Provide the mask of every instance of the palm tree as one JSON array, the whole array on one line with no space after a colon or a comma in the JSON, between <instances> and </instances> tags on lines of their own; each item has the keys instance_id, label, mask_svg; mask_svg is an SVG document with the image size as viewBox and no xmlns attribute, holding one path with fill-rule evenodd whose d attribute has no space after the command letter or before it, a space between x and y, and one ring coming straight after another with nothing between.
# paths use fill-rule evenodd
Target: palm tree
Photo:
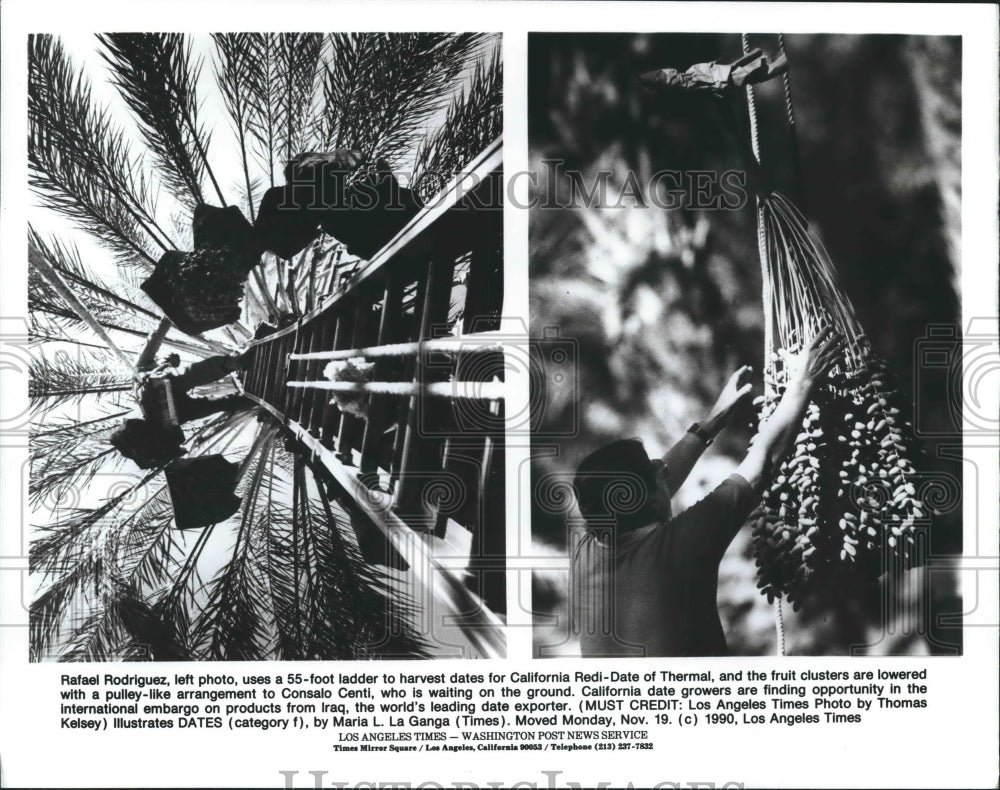
<instances>
[{"instance_id":1,"label":"palm tree","mask_svg":"<svg viewBox=\"0 0 1000 790\"><path fill-rule=\"evenodd\" d=\"M346 512L322 473L290 445L281 426L256 408L205 418L187 428L190 457L222 452L239 460L237 493L243 501L234 517L203 530L177 531L162 467L137 472L108 445L108 437L134 405L131 361L163 318L137 285L164 251L189 245L191 211L201 202L236 203L251 217L286 160L303 151L349 146L373 162L381 158L397 169L452 175L500 131L501 66L497 41L482 35L406 34L217 34L208 39L174 34L107 34L96 42L121 101L111 108L96 104L89 79L56 37L36 34L29 39L29 179L40 208L90 237L109 257L29 228L31 379L30 503L35 514L29 564L38 588L30 610L30 647L34 660L310 659L423 656L428 648L415 632L408 604L380 569L363 561ZM282 313L298 316L315 306L345 253L333 239L321 238L301 253L295 266L268 254L254 272L239 322L197 337L170 328L163 342L186 361L239 349L259 322ZM239 176L226 183L223 151L235 151ZM220 118L205 116L207 91L217 92Z\"/></svg>"}]
</instances>

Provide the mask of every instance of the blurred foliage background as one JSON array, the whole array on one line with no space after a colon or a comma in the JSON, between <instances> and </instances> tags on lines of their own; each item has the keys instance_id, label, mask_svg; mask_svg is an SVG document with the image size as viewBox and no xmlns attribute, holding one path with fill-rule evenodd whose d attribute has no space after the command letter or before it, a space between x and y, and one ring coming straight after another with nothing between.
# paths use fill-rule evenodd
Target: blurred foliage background
<instances>
[{"instance_id":1,"label":"blurred foliage background","mask_svg":"<svg viewBox=\"0 0 1000 790\"><path fill-rule=\"evenodd\" d=\"M672 169L691 179L704 170L721 198L720 174L744 168L737 136L747 134L744 91L729 98L739 124L732 124L707 95L655 96L640 88L636 79L641 72L714 60L730 62L742 54L739 35L532 34L529 39L529 145L536 185L530 225L530 287L532 331L575 341L577 365L573 378L541 377L535 393L533 531L536 554L565 558L570 531L580 526L571 501L541 490L571 473L582 456L617 437L639 436L652 454L662 454L708 408L730 372L743 363L754 365L759 395L764 333L753 199L742 209L656 208L647 190L654 173ZM802 208L837 264L841 282L877 352L889 361L914 406L913 421L924 435L923 469L940 515L933 524L928 554L936 558L961 552L961 514L960 407L947 387L949 371L916 366L929 332L945 331L945 347L953 348L959 336L961 41L956 37L787 35L798 143L795 157L780 78L757 87L762 161L777 186ZM784 606L788 654L953 654L961 651L961 600L953 572L925 567L886 576L877 590L857 591L792 612ZM719 605L733 654L772 654L776 645L773 610L756 591L748 528L733 543L720 569ZM538 571L533 581L537 655L573 654L577 649L567 632L567 571ZM753 415L749 404L707 453L675 500L674 512L693 503L728 475L747 449ZM609 173L603 204L584 206L571 190L574 170L587 188ZM750 43L774 55L777 35L753 35Z\"/></svg>"}]
</instances>

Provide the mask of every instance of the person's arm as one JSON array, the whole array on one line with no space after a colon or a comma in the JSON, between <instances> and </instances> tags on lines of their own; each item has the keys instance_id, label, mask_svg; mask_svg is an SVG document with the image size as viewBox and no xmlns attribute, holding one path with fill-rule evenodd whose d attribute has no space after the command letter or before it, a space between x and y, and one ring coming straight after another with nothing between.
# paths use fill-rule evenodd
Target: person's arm
<instances>
[{"instance_id":1,"label":"person's arm","mask_svg":"<svg viewBox=\"0 0 1000 790\"><path fill-rule=\"evenodd\" d=\"M815 337L809 349L797 361L797 368L791 372L787 388L775 410L760 427L752 445L736 471L749 483L755 494L760 494L776 468L789 452L800 427L815 384L831 367L840 353L843 339L827 328Z\"/></svg>"},{"instance_id":2,"label":"person's arm","mask_svg":"<svg viewBox=\"0 0 1000 790\"><path fill-rule=\"evenodd\" d=\"M707 418L700 425L701 429L709 438L714 439L726 424L732 412L741 400L751 392L750 378L752 371L751 366L745 366L733 373L720 393ZM688 432L662 457L667 470L666 484L672 494L676 493L685 481L707 446L706 440Z\"/></svg>"},{"instance_id":3,"label":"person's arm","mask_svg":"<svg viewBox=\"0 0 1000 790\"><path fill-rule=\"evenodd\" d=\"M157 353L172 326L171 322L168 318L164 317L157 328L148 336L146 344L136 361L135 368L137 372L142 372L154 369L156 360Z\"/></svg>"}]
</instances>

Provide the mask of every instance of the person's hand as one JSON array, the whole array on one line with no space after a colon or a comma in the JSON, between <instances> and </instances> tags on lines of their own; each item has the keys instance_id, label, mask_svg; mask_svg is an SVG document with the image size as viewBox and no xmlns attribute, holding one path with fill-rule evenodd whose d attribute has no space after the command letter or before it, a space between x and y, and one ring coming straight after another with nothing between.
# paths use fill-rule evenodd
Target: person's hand
<instances>
[{"instance_id":1,"label":"person's hand","mask_svg":"<svg viewBox=\"0 0 1000 790\"><path fill-rule=\"evenodd\" d=\"M787 357L786 364L789 384L796 384L810 387L829 371L842 354L844 343L844 337L827 323L815 336L807 349L796 355Z\"/></svg>"},{"instance_id":2,"label":"person's hand","mask_svg":"<svg viewBox=\"0 0 1000 790\"><path fill-rule=\"evenodd\" d=\"M752 366L743 366L732 374L721 391L709 415L707 429L720 428L728 419L731 413L740 402L750 394L752 386L751 382Z\"/></svg>"}]
</instances>

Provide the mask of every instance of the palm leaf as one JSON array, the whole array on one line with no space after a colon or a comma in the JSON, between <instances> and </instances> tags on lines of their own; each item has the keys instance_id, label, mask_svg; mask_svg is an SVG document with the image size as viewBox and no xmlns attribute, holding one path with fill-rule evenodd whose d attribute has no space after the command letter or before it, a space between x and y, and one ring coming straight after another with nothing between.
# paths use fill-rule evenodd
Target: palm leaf
<instances>
[{"instance_id":1,"label":"palm leaf","mask_svg":"<svg viewBox=\"0 0 1000 790\"><path fill-rule=\"evenodd\" d=\"M82 490L105 463L111 463L114 459L109 457L113 451L107 447L107 437L130 411L122 410L81 422L70 420L48 423L45 431L32 431L29 441L29 456L30 472L28 488L29 503L36 507L45 498L52 496L57 502L68 489Z\"/></svg>"},{"instance_id":2,"label":"palm leaf","mask_svg":"<svg viewBox=\"0 0 1000 790\"><path fill-rule=\"evenodd\" d=\"M68 419L47 421L44 430L31 429L30 438L33 447L38 447L40 452L46 452L49 448L47 443L58 444L70 443L110 430L118 420L130 413L130 410L123 410L97 417L84 421L69 420Z\"/></svg>"},{"instance_id":3,"label":"palm leaf","mask_svg":"<svg viewBox=\"0 0 1000 790\"><path fill-rule=\"evenodd\" d=\"M308 584L305 595L307 606L307 626L303 638L303 657L327 659L420 658L425 656L425 645L409 625L410 603L391 592L381 572L363 560L349 524L334 509L319 471L308 474L304 459L297 458L299 522L307 558L306 569Z\"/></svg>"},{"instance_id":4,"label":"palm leaf","mask_svg":"<svg viewBox=\"0 0 1000 790\"><path fill-rule=\"evenodd\" d=\"M503 76L501 52L498 46L489 60L483 58L478 62L469 86L454 98L442 126L421 143L415 158L412 183L423 199L429 199L502 133L503 125Z\"/></svg>"},{"instance_id":5,"label":"palm leaf","mask_svg":"<svg viewBox=\"0 0 1000 790\"><path fill-rule=\"evenodd\" d=\"M74 68L57 39L50 35L33 35L29 37L28 94L29 139L28 144L29 182L40 196L44 205L68 217L114 252L121 262L134 264L136 257L151 265L155 260L148 250L151 240L165 250L171 246L170 239L156 223L154 203L141 169L124 140L122 131L112 126L107 111L93 105L89 83Z\"/></svg>"},{"instance_id":6,"label":"palm leaf","mask_svg":"<svg viewBox=\"0 0 1000 790\"><path fill-rule=\"evenodd\" d=\"M184 620L183 627L178 626L177 634L186 633L186 611L181 593L212 529L206 529L182 563L180 559L185 552L176 539L176 532L168 528L174 518L168 488L164 485L124 524L128 529L115 534L115 558L121 568L123 581L131 588L150 590L169 590L154 607L167 616ZM207 420L189 442L192 447L207 450L208 443L217 444L232 438L243 429L252 412L240 412L233 414L222 414ZM172 600L168 606L159 606L166 599Z\"/></svg>"},{"instance_id":7,"label":"palm leaf","mask_svg":"<svg viewBox=\"0 0 1000 790\"><path fill-rule=\"evenodd\" d=\"M276 450L272 448L270 473L262 483L264 487L257 505L258 528L264 537L266 577L277 634L277 658L285 660L300 660L304 658L302 638L303 634L301 570L304 561L295 515L297 491L289 487L282 465L275 460Z\"/></svg>"},{"instance_id":8,"label":"palm leaf","mask_svg":"<svg viewBox=\"0 0 1000 790\"><path fill-rule=\"evenodd\" d=\"M348 148L360 151L370 162L383 158L394 168L399 167L405 155L413 150L416 139L428 117L444 105L456 76L485 39L479 34L400 33L396 34L338 34L330 35L331 55L326 68L322 122L322 139L326 148Z\"/></svg>"},{"instance_id":9,"label":"palm leaf","mask_svg":"<svg viewBox=\"0 0 1000 790\"><path fill-rule=\"evenodd\" d=\"M183 35L171 33L110 33L97 36L107 51L102 53L112 72L112 80L135 115L148 147L155 159L165 183L185 206L192 209L204 200L201 184L203 174L207 172L222 205L227 204L208 162L207 153L210 135L199 123L196 87L201 65L200 61L192 62L191 43Z\"/></svg>"},{"instance_id":10,"label":"palm leaf","mask_svg":"<svg viewBox=\"0 0 1000 790\"><path fill-rule=\"evenodd\" d=\"M106 661L121 658L130 636L123 623L127 599L105 592L99 597L101 601L80 616L70 619L71 634L58 657L59 662L78 661Z\"/></svg>"},{"instance_id":11,"label":"palm leaf","mask_svg":"<svg viewBox=\"0 0 1000 790\"><path fill-rule=\"evenodd\" d=\"M30 504L37 506L44 497L54 496L57 501L70 489L82 490L91 482L96 474L107 466L117 468L122 459L114 448L98 449L95 441L57 447L55 452L45 455L35 455L44 459L42 463L32 465L28 488Z\"/></svg>"},{"instance_id":12,"label":"palm leaf","mask_svg":"<svg viewBox=\"0 0 1000 790\"><path fill-rule=\"evenodd\" d=\"M29 313L28 320L28 340L31 345L48 342L67 343L82 348L103 350L107 347L100 343L92 343L82 340L76 332L72 333L65 327L60 324L58 317L47 316L43 313Z\"/></svg>"},{"instance_id":13,"label":"palm leaf","mask_svg":"<svg viewBox=\"0 0 1000 790\"><path fill-rule=\"evenodd\" d=\"M80 354L74 357L64 351L58 351L52 357L40 356L33 358L29 364L28 394L33 408L38 412L46 412L55 407L70 402L76 402L87 396L110 397L131 392L133 385L132 371L123 369L115 357L108 353Z\"/></svg>"},{"instance_id":14,"label":"palm leaf","mask_svg":"<svg viewBox=\"0 0 1000 790\"><path fill-rule=\"evenodd\" d=\"M98 528L114 520L120 509L139 496L141 489L149 483L159 470L154 470L139 478L130 486L123 489L97 507L77 508L69 509L68 515L52 523L38 526L29 548L29 567L31 572L46 575L66 574L74 571L76 566L96 542Z\"/></svg>"},{"instance_id":15,"label":"palm leaf","mask_svg":"<svg viewBox=\"0 0 1000 790\"><path fill-rule=\"evenodd\" d=\"M245 188L245 204L251 219L255 216L255 198L261 182L251 178L249 170L249 146L251 111L251 92L255 90L260 74L252 58L253 50L251 44L252 34L242 33L213 34L218 60L215 71L217 81L238 141Z\"/></svg>"},{"instance_id":16,"label":"palm leaf","mask_svg":"<svg viewBox=\"0 0 1000 790\"><path fill-rule=\"evenodd\" d=\"M88 617L75 625L72 639L60 660L109 660L119 658L141 646L150 647L150 642L158 642L154 634L151 638L152 623L146 622L151 627L144 632L137 627L144 621L145 607L139 589L155 589L167 583L179 564L176 558L180 548L170 527L173 520L173 508L166 485L160 485L135 511L118 521L106 538L109 569L102 579L102 594L99 601L88 613ZM160 646L160 652L170 652Z\"/></svg>"},{"instance_id":17,"label":"palm leaf","mask_svg":"<svg viewBox=\"0 0 1000 790\"><path fill-rule=\"evenodd\" d=\"M323 44L323 34L311 33L283 33L278 35L277 48L277 64L271 89L279 108L279 120L277 145L287 161L304 149L306 138L313 124L311 116L317 84L319 58Z\"/></svg>"},{"instance_id":18,"label":"palm leaf","mask_svg":"<svg viewBox=\"0 0 1000 790\"><path fill-rule=\"evenodd\" d=\"M99 507L77 509L55 524L38 527L28 553L31 572L56 578L32 604L30 629L33 655L40 656L48 650L66 620L71 635L65 642L63 660L111 660L129 653L129 645L119 644L129 631L122 622L121 591L156 590L169 585L175 577L182 549L170 528L174 513L166 484L149 487L159 470L154 469ZM225 437L229 431L238 430L246 421L246 414L221 415L205 422L189 443L193 446ZM126 512L136 499L142 504Z\"/></svg>"},{"instance_id":19,"label":"palm leaf","mask_svg":"<svg viewBox=\"0 0 1000 790\"><path fill-rule=\"evenodd\" d=\"M136 617L135 608L122 598L121 585L130 584L134 590L140 585L163 584L177 564L175 557L178 548L169 528L174 512L165 486L161 485L137 510L124 518L116 518L117 511L113 509L103 514L98 521L83 517L84 530L62 539L68 543L80 544L104 522L100 544L103 555L102 571L92 581L99 591L96 601L87 600L79 608L82 614L69 620L70 635L60 655L60 660L112 660L121 658L129 639L136 640L138 635L131 632L125 624ZM75 562L87 569L94 566L91 556L85 554ZM153 548L165 543L167 551L157 552ZM53 587L62 588L64 576L54 583ZM143 485L148 484L154 472L144 479ZM91 540L91 554L98 543ZM146 573L140 572L139 564L145 566Z\"/></svg>"},{"instance_id":20,"label":"palm leaf","mask_svg":"<svg viewBox=\"0 0 1000 790\"><path fill-rule=\"evenodd\" d=\"M249 112L248 119L248 131L251 137L257 162L267 175L268 182L271 187L275 186L274 163L278 155L281 120L279 103L275 99L272 89L279 76L279 49L276 34L248 34L244 43L248 61L254 65L254 78L249 80L246 85Z\"/></svg>"},{"instance_id":21,"label":"palm leaf","mask_svg":"<svg viewBox=\"0 0 1000 790\"><path fill-rule=\"evenodd\" d=\"M251 471L246 489L242 492L243 500L240 522L230 558L212 581L205 605L194 627L193 641L211 660L260 660L268 655L270 638L266 613L260 608L260 602L267 598L255 525L255 511L267 469L265 464L275 434L273 430L262 430L249 455Z\"/></svg>"},{"instance_id":22,"label":"palm leaf","mask_svg":"<svg viewBox=\"0 0 1000 790\"><path fill-rule=\"evenodd\" d=\"M29 650L33 661L42 660L48 656L52 646L59 636L65 619L80 585L91 580L95 569L81 559L72 569L52 583L33 599L29 609Z\"/></svg>"},{"instance_id":23,"label":"palm leaf","mask_svg":"<svg viewBox=\"0 0 1000 790\"><path fill-rule=\"evenodd\" d=\"M145 298L127 269L118 269L119 279L114 285L104 282L81 258L77 249L54 239L45 243L29 224L28 304L32 323L30 327L35 338L67 342L82 346L92 346L80 340L79 330L85 327L95 329L81 314L79 307L101 328L122 333L145 342L148 335L160 323L161 315L141 305L133 298ZM165 344L200 356L219 351L203 340L187 341L168 335L164 340ZM41 270L46 268L55 273L78 303L75 307L68 300L67 292L57 289L50 276L44 276ZM101 337L105 345L92 345L96 348L109 349L108 338ZM73 330L70 336L65 330Z\"/></svg>"},{"instance_id":24,"label":"palm leaf","mask_svg":"<svg viewBox=\"0 0 1000 790\"><path fill-rule=\"evenodd\" d=\"M274 186L274 164L281 158L287 160L303 149L315 125L314 113L315 103L314 97L318 86L318 66L323 43L323 35L310 33L284 33L280 34L248 34L242 43L254 77L245 83L249 107L248 130L254 142L258 162L267 175L270 185Z\"/></svg>"},{"instance_id":25,"label":"palm leaf","mask_svg":"<svg viewBox=\"0 0 1000 790\"><path fill-rule=\"evenodd\" d=\"M29 637L32 654L37 657L47 654L67 619L71 625L89 612L88 597L99 594L105 575L108 542L105 538L109 529L114 529L116 514L141 492L159 470L154 470L97 507L72 509L67 517L43 526L37 526L29 550L29 567L32 573L54 578L33 601L30 608Z\"/></svg>"},{"instance_id":26,"label":"palm leaf","mask_svg":"<svg viewBox=\"0 0 1000 790\"><path fill-rule=\"evenodd\" d=\"M76 247L65 245L57 239L51 239L47 244L29 223L29 276L28 307L31 314L45 314L59 321L79 326L83 323L80 317L39 271L35 262L40 255L73 290L75 294L102 326L142 335L148 332L151 322L160 320L157 314L121 296L93 270L83 262Z\"/></svg>"}]
</instances>

